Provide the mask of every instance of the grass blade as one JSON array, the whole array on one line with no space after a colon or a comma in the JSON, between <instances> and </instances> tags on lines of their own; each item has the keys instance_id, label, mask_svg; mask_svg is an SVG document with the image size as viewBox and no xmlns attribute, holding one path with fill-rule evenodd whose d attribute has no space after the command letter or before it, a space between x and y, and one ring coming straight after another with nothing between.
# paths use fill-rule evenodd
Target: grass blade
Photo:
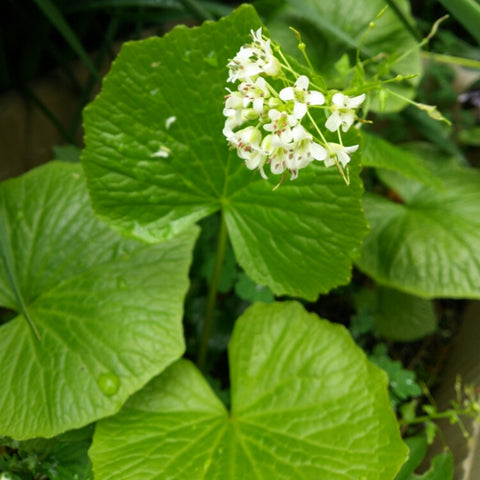
<instances>
[{"instance_id":1,"label":"grass blade","mask_svg":"<svg viewBox=\"0 0 480 480\"><path fill-rule=\"evenodd\" d=\"M55 27L61 34L69 45L83 61L90 72L100 81L100 76L83 47L77 36L66 21L60 10L49 0L34 0L37 5Z\"/></svg>"},{"instance_id":2,"label":"grass blade","mask_svg":"<svg viewBox=\"0 0 480 480\"><path fill-rule=\"evenodd\" d=\"M414 25L410 21L402 10L397 5L394 0L386 0L386 2L406 28L406 30L410 32L414 38L419 41L422 41L422 37Z\"/></svg>"},{"instance_id":3,"label":"grass blade","mask_svg":"<svg viewBox=\"0 0 480 480\"><path fill-rule=\"evenodd\" d=\"M480 4L474 0L439 0L442 5L454 16L475 39L479 45L480 43Z\"/></svg>"}]
</instances>

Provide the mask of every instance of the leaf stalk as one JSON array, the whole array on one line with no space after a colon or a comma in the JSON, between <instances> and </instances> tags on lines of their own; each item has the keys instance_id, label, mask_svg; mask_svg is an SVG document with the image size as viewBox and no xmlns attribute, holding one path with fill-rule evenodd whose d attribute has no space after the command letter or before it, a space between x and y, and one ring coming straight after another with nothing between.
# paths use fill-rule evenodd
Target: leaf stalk
<instances>
[{"instance_id":1,"label":"leaf stalk","mask_svg":"<svg viewBox=\"0 0 480 480\"><path fill-rule=\"evenodd\" d=\"M228 236L227 232L226 223L222 212L218 238L214 268L208 292L206 308L203 326L197 358L197 366L203 373L205 369L208 350L208 345L213 324L214 314L217 297L219 281L225 256L226 245Z\"/></svg>"}]
</instances>

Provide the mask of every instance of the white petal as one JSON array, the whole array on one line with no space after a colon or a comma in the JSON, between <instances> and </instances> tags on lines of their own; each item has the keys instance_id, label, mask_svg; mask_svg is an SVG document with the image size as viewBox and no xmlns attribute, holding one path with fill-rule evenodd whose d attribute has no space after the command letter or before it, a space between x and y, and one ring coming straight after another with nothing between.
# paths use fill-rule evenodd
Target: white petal
<instances>
[{"instance_id":1,"label":"white petal","mask_svg":"<svg viewBox=\"0 0 480 480\"><path fill-rule=\"evenodd\" d=\"M310 151L314 159L321 161L326 159L327 155L327 152L325 148L314 142L313 141L310 147Z\"/></svg>"},{"instance_id":2,"label":"white petal","mask_svg":"<svg viewBox=\"0 0 480 480\"><path fill-rule=\"evenodd\" d=\"M344 167L350 162L350 158L344 150L339 150L337 153L337 157L339 161L342 165Z\"/></svg>"},{"instance_id":3,"label":"white petal","mask_svg":"<svg viewBox=\"0 0 480 480\"><path fill-rule=\"evenodd\" d=\"M350 146L344 147L344 150L348 153L352 153L356 151L359 147L359 145L352 145L354 146Z\"/></svg>"},{"instance_id":4,"label":"white petal","mask_svg":"<svg viewBox=\"0 0 480 480\"><path fill-rule=\"evenodd\" d=\"M229 75L227 79L227 82L231 82L233 83L237 81L238 75L238 70L229 69Z\"/></svg>"},{"instance_id":5,"label":"white petal","mask_svg":"<svg viewBox=\"0 0 480 480\"><path fill-rule=\"evenodd\" d=\"M230 127L226 126L225 127L222 131L223 135L230 141L234 137L234 133Z\"/></svg>"},{"instance_id":6,"label":"white petal","mask_svg":"<svg viewBox=\"0 0 480 480\"><path fill-rule=\"evenodd\" d=\"M307 111L307 105L302 103L295 102L294 107L294 117L298 119L302 119L303 118Z\"/></svg>"},{"instance_id":7,"label":"white petal","mask_svg":"<svg viewBox=\"0 0 480 480\"><path fill-rule=\"evenodd\" d=\"M274 121L278 119L281 115L281 114L278 110L274 109L270 109L272 110L269 110L268 115L270 118L270 119Z\"/></svg>"},{"instance_id":8,"label":"white petal","mask_svg":"<svg viewBox=\"0 0 480 480\"><path fill-rule=\"evenodd\" d=\"M347 99L347 106L350 108L356 108L365 100L366 96L365 94L361 94L361 95Z\"/></svg>"},{"instance_id":9,"label":"white petal","mask_svg":"<svg viewBox=\"0 0 480 480\"><path fill-rule=\"evenodd\" d=\"M294 91L293 87L286 87L279 92L279 97L283 100L285 101L292 100L295 98Z\"/></svg>"},{"instance_id":10,"label":"white petal","mask_svg":"<svg viewBox=\"0 0 480 480\"><path fill-rule=\"evenodd\" d=\"M266 138L270 137L270 141L273 148L273 149L280 148L285 148L285 144L278 135L270 135Z\"/></svg>"},{"instance_id":11,"label":"white petal","mask_svg":"<svg viewBox=\"0 0 480 480\"><path fill-rule=\"evenodd\" d=\"M245 158L245 163L247 167L251 170L253 170L257 168L263 163L264 157L261 153L257 152L252 152L252 154L247 158Z\"/></svg>"},{"instance_id":12,"label":"white petal","mask_svg":"<svg viewBox=\"0 0 480 480\"><path fill-rule=\"evenodd\" d=\"M342 120L340 114L336 111L334 111L327 120L325 124L325 127L332 132L335 132L340 126L342 122Z\"/></svg>"},{"instance_id":13,"label":"white petal","mask_svg":"<svg viewBox=\"0 0 480 480\"><path fill-rule=\"evenodd\" d=\"M287 115L287 121L289 126L292 127L296 126L299 123L297 118L293 115Z\"/></svg>"},{"instance_id":14,"label":"white petal","mask_svg":"<svg viewBox=\"0 0 480 480\"><path fill-rule=\"evenodd\" d=\"M343 113L342 115L341 113L342 129L345 133L350 127L353 124L355 117L353 113Z\"/></svg>"},{"instance_id":15,"label":"white petal","mask_svg":"<svg viewBox=\"0 0 480 480\"><path fill-rule=\"evenodd\" d=\"M251 32L250 32L252 36L254 41L256 41L260 42L262 39L262 27L260 27L255 33L253 29L252 28Z\"/></svg>"},{"instance_id":16,"label":"white petal","mask_svg":"<svg viewBox=\"0 0 480 480\"><path fill-rule=\"evenodd\" d=\"M295 84L295 88L298 89L302 90L306 90L308 89L309 81L308 77L304 76L306 75L301 75L296 81Z\"/></svg>"},{"instance_id":17,"label":"white petal","mask_svg":"<svg viewBox=\"0 0 480 480\"><path fill-rule=\"evenodd\" d=\"M295 142L305 139L309 138L310 140L311 136L305 129L301 124L297 124L292 130L292 135Z\"/></svg>"},{"instance_id":18,"label":"white petal","mask_svg":"<svg viewBox=\"0 0 480 480\"><path fill-rule=\"evenodd\" d=\"M348 100L348 97L341 93L335 93L332 98L332 102L336 105L340 107L347 107L346 101Z\"/></svg>"},{"instance_id":19,"label":"white petal","mask_svg":"<svg viewBox=\"0 0 480 480\"><path fill-rule=\"evenodd\" d=\"M243 124L245 122L244 121L241 117L241 116L236 115L238 116L230 116L230 117L226 119L224 132L225 131L230 131L235 128ZM233 135L233 132L230 134Z\"/></svg>"},{"instance_id":20,"label":"white petal","mask_svg":"<svg viewBox=\"0 0 480 480\"><path fill-rule=\"evenodd\" d=\"M312 105L323 105L325 101L325 98L323 94L317 91L310 91L307 97L307 102Z\"/></svg>"},{"instance_id":21,"label":"white petal","mask_svg":"<svg viewBox=\"0 0 480 480\"><path fill-rule=\"evenodd\" d=\"M262 71L260 67L255 63L247 63L245 64L244 65L244 73L240 72L239 79L249 81L247 82L251 83L251 77L258 75Z\"/></svg>"},{"instance_id":22,"label":"white petal","mask_svg":"<svg viewBox=\"0 0 480 480\"><path fill-rule=\"evenodd\" d=\"M288 129L286 130L280 134L280 138L283 143L289 143L293 140L293 136L291 130L292 129Z\"/></svg>"},{"instance_id":23,"label":"white petal","mask_svg":"<svg viewBox=\"0 0 480 480\"><path fill-rule=\"evenodd\" d=\"M285 169L285 165L280 161L277 159L273 159L270 166L272 174L278 174L276 175L283 173Z\"/></svg>"},{"instance_id":24,"label":"white petal","mask_svg":"<svg viewBox=\"0 0 480 480\"><path fill-rule=\"evenodd\" d=\"M259 114L261 114L263 110L264 97L259 97L254 99L253 106L254 110Z\"/></svg>"},{"instance_id":25,"label":"white petal","mask_svg":"<svg viewBox=\"0 0 480 480\"><path fill-rule=\"evenodd\" d=\"M259 77L255 82L255 85L259 87L264 93L267 93L266 81L265 80L263 77Z\"/></svg>"},{"instance_id":26,"label":"white petal","mask_svg":"<svg viewBox=\"0 0 480 480\"><path fill-rule=\"evenodd\" d=\"M328 156L327 156L324 161L324 165L327 167L331 167L331 166L335 165L335 162L332 157Z\"/></svg>"},{"instance_id":27,"label":"white petal","mask_svg":"<svg viewBox=\"0 0 480 480\"><path fill-rule=\"evenodd\" d=\"M269 59L268 63L264 66L263 70L266 74L270 76L275 77L280 73L281 69L280 63L278 61L273 55L269 57Z\"/></svg>"}]
</instances>

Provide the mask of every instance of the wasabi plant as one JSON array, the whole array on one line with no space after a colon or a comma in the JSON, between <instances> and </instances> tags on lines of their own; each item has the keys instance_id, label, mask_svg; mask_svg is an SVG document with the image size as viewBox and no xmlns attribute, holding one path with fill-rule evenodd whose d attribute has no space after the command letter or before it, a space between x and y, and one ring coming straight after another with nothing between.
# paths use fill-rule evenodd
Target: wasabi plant
<instances>
[{"instance_id":1,"label":"wasabi plant","mask_svg":"<svg viewBox=\"0 0 480 480\"><path fill-rule=\"evenodd\" d=\"M417 144L399 147L367 131L369 112L398 111L414 100L421 63L418 42L405 33L401 20L379 0L351 1L348 29L326 2L309 2L304 19L319 36L346 31L323 42L309 42L309 57L287 3L270 30L262 23L253 7L245 4L223 19L193 28L178 26L164 36L125 44L104 81L102 91L84 112L85 145L80 164L55 161L0 184L0 303L5 311L0 328L0 368L8 386L0 392L0 434L4 436L2 475L25 475L25 466L52 479L191 480L253 479L266 480L394 480L409 453L389 397L387 372L369 360L344 326L319 317L310 307L341 285L353 291L352 270L356 266L376 286L365 309L384 337L411 342L435 330L432 297L480 298L480 232L480 177L478 172ZM398 366L397 394L417 395L409 376ZM280 46L284 30L301 53ZM361 172L377 181L375 190L363 184ZM324 21L332 22L328 34L320 27Z\"/></svg>"}]
</instances>

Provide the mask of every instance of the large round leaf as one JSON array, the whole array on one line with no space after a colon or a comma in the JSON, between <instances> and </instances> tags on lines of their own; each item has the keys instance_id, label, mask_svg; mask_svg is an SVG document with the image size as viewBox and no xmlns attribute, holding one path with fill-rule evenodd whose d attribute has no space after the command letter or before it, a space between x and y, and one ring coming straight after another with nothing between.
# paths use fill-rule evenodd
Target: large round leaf
<instances>
[{"instance_id":1,"label":"large round leaf","mask_svg":"<svg viewBox=\"0 0 480 480\"><path fill-rule=\"evenodd\" d=\"M47 437L81 426L116 412L130 395L182 355L184 348L182 325L183 300L188 284L187 274L197 230L190 229L171 242L153 246L121 237L95 218L91 210L82 170L78 165L54 162L0 185L0 304L18 313L14 319L0 326L0 367L4 386L0 393L0 433L19 439L41 436Z\"/></svg>"},{"instance_id":2,"label":"large round leaf","mask_svg":"<svg viewBox=\"0 0 480 480\"><path fill-rule=\"evenodd\" d=\"M406 448L400 437L397 423L389 405L386 375L368 361L344 328L319 319L313 314L308 314L297 302L279 304L255 304L237 321L229 348L231 380L231 412L227 411L194 366L186 361L177 362L129 400L119 414L98 423L90 453L96 479L132 480L137 479L214 480L218 479L297 480L321 479L340 480L392 480L406 456Z\"/></svg>"},{"instance_id":3,"label":"large round leaf","mask_svg":"<svg viewBox=\"0 0 480 480\"><path fill-rule=\"evenodd\" d=\"M251 172L228 146L222 132L225 119L222 114L227 74L226 64L235 54L241 45L250 41L249 32L261 24L252 6L243 6L230 16L215 23L208 22L197 28L178 27L164 37L126 44L105 80L102 93L87 110L85 116L86 144L83 161L94 208L99 215L123 234L152 242L168 237L205 216L221 209L224 213L237 260L256 283L269 286L276 295L287 294L311 299L350 279L351 258L355 256L366 233L366 226L360 200L362 192L357 158L352 159L351 186L346 186L336 170L317 165L301 171L299 179L282 185L278 190L272 191L280 177L263 180L257 172ZM307 265L310 273L305 275Z\"/></svg>"},{"instance_id":4,"label":"large round leaf","mask_svg":"<svg viewBox=\"0 0 480 480\"><path fill-rule=\"evenodd\" d=\"M394 202L374 194L366 194L363 202L371 230L364 243L361 256L358 261L358 267L380 283L423 297L459 297L480 298L480 206L480 171L446 164L438 167L435 174L445 187L440 192L391 172L382 172L382 178L397 194L402 202Z\"/></svg>"}]
</instances>

